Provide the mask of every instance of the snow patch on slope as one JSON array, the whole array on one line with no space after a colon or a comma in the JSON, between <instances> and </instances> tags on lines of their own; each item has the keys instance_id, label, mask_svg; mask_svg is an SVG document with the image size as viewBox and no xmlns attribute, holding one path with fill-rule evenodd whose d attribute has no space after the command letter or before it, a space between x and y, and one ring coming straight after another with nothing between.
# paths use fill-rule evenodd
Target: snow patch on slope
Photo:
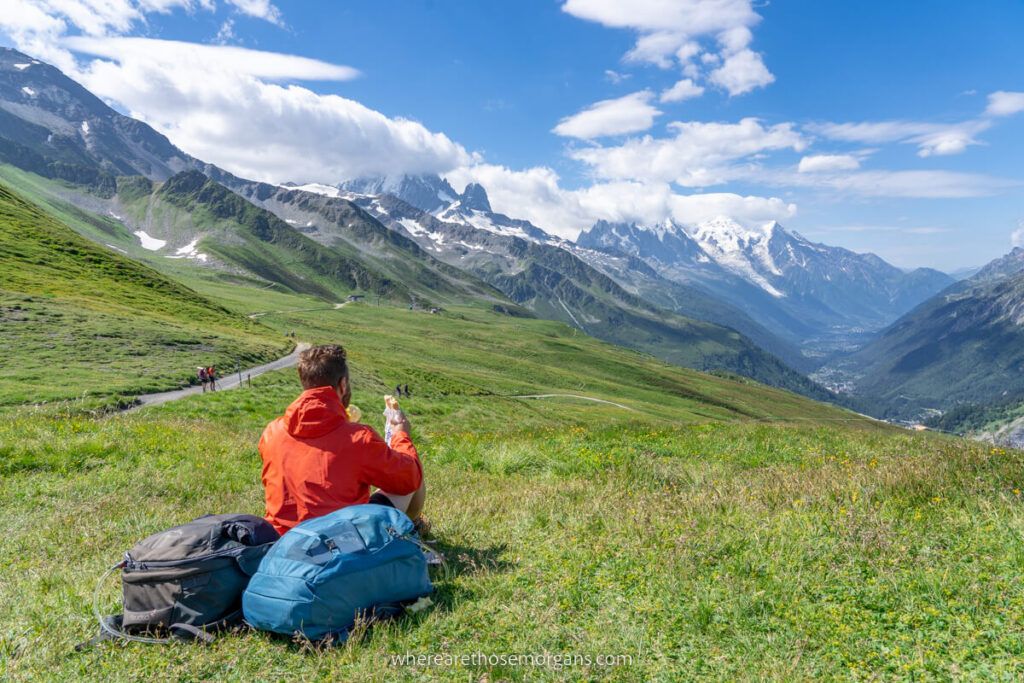
<instances>
[{"instance_id":1,"label":"snow patch on slope","mask_svg":"<svg viewBox=\"0 0 1024 683\"><path fill-rule=\"evenodd\" d=\"M208 261L208 255L205 254L198 251L197 246L199 239L198 237L191 242L175 251L175 255L166 257L169 258L185 258L194 259L204 263Z\"/></svg>"},{"instance_id":2,"label":"snow patch on slope","mask_svg":"<svg viewBox=\"0 0 1024 683\"><path fill-rule=\"evenodd\" d=\"M409 218L401 218L398 222L411 234L415 236L422 236L428 234L427 230L422 227L416 220Z\"/></svg>"},{"instance_id":3,"label":"snow patch on slope","mask_svg":"<svg viewBox=\"0 0 1024 683\"><path fill-rule=\"evenodd\" d=\"M138 230L133 233L140 239L141 246L145 249L152 251L157 251L162 248L167 244L167 240L161 240L150 236L144 231Z\"/></svg>"},{"instance_id":4,"label":"snow patch on slope","mask_svg":"<svg viewBox=\"0 0 1024 683\"><path fill-rule=\"evenodd\" d=\"M308 183L308 184L296 186L288 186L282 185L281 187L287 190L295 190L304 191L334 198L338 198L341 194L339 188L317 183Z\"/></svg>"}]
</instances>

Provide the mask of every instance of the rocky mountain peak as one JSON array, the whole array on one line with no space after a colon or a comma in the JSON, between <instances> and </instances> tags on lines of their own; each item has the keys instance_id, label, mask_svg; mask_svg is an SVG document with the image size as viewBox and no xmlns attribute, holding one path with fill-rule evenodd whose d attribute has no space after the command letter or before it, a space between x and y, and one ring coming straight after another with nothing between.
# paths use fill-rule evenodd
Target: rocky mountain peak
<instances>
[{"instance_id":1,"label":"rocky mountain peak","mask_svg":"<svg viewBox=\"0 0 1024 683\"><path fill-rule=\"evenodd\" d=\"M476 210L490 213L492 210L487 193L483 186L477 183L469 183L461 196L461 204L465 209Z\"/></svg>"}]
</instances>

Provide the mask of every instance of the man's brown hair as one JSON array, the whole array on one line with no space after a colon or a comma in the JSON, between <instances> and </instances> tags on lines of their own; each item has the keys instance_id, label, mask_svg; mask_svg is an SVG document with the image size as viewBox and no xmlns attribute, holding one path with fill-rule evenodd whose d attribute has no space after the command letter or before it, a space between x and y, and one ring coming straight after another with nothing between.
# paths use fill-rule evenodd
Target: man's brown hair
<instances>
[{"instance_id":1,"label":"man's brown hair","mask_svg":"<svg viewBox=\"0 0 1024 683\"><path fill-rule=\"evenodd\" d=\"M304 389L309 389L326 386L337 387L342 379L348 377L348 369L346 351L339 345L333 344L312 347L302 352L299 357L298 370L299 376Z\"/></svg>"}]
</instances>

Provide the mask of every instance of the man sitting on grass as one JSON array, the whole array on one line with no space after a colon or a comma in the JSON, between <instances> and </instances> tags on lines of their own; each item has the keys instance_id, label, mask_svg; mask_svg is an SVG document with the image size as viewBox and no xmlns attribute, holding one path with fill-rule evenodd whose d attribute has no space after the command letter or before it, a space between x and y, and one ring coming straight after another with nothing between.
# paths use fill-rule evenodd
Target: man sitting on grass
<instances>
[{"instance_id":1,"label":"man sitting on grass","mask_svg":"<svg viewBox=\"0 0 1024 683\"><path fill-rule=\"evenodd\" d=\"M298 371L304 390L285 412L266 427L259 443L259 450L263 461L262 480L265 489L266 518L282 534L304 520L324 515L344 507L370 502L398 508L419 522L425 496L422 467L411 439L409 421L401 410L390 413L391 443L387 443L370 427L350 421L347 414L351 393L346 353L340 345L325 345L310 348L300 355ZM370 495L370 486L381 489Z\"/></svg>"}]
</instances>

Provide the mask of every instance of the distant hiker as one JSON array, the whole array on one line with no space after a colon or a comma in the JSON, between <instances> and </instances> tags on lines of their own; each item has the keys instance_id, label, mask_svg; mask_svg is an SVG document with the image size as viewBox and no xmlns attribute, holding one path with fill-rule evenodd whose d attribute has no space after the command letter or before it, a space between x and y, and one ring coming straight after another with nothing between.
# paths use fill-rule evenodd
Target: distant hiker
<instances>
[{"instance_id":1,"label":"distant hiker","mask_svg":"<svg viewBox=\"0 0 1024 683\"><path fill-rule=\"evenodd\" d=\"M262 481L265 489L266 517L281 534L304 520L324 515L344 507L370 502L397 508L417 521L426 498L422 467L411 439L409 420L400 410L390 417L391 440L388 444L371 427L350 421L345 414L351 400L351 387L345 350L337 345L311 347L300 354L298 372L304 390L285 412L266 427L258 445L263 464ZM381 489L371 495L371 486Z\"/></svg>"},{"instance_id":2,"label":"distant hiker","mask_svg":"<svg viewBox=\"0 0 1024 683\"><path fill-rule=\"evenodd\" d=\"M208 380L208 376L206 368L200 366L197 370L197 375L200 382L202 386L203 393L205 393L207 389Z\"/></svg>"},{"instance_id":3,"label":"distant hiker","mask_svg":"<svg viewBox=\"0 0 1024 683\"><path fill-rule=\"evenodd\" d=\"M404 384L403 390L405 397L407 397L411 396L409 386L408 384Z\"/></svg>"},{"instance_id":4,"label":"distant hiker","mask_svg":"<svg viewBox=\"0 0 1024 683\"><path fill-rule=\"evenodd\" d=\"M216 391L216 370L214 366L209 366L206 370L207 375L210 389L210 391Z\"/></svg>"},{"instance_id":5,"label":"distant hiker","mask_svg":"<svg viewBox=\"0 0 1024 683\"><path fill-rule=\"evenodd\" d=\"M401 385L396 385L395 390L395 395L399 398L403 396L402 389Z\"/></svg>"}]
</instances>

